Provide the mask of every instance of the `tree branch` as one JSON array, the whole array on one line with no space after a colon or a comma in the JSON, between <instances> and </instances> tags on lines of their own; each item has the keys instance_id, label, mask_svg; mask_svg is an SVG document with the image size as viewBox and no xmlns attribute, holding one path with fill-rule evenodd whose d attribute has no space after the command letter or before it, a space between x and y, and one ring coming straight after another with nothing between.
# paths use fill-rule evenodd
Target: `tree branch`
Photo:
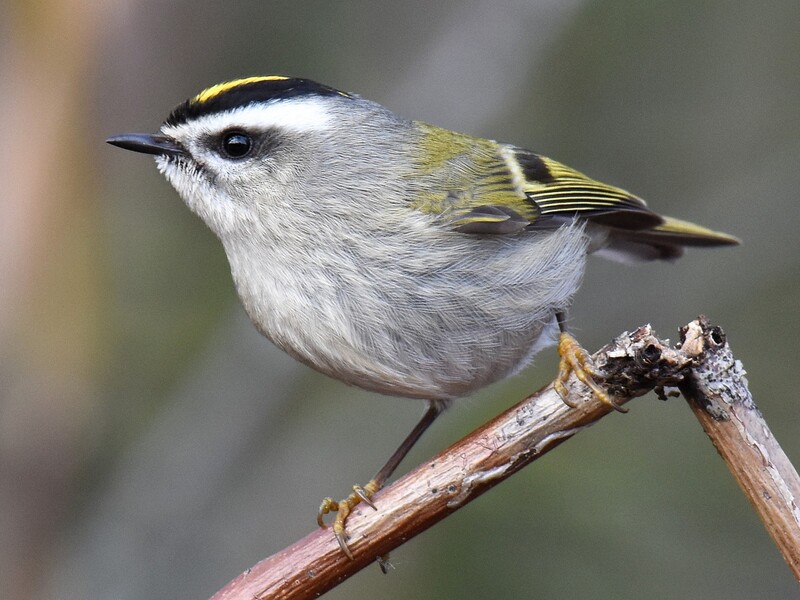
<instances>
[{"instance_id":1,"label":"tree branch","mask_svg":"<svg viewBox=\"0 0 800 600\"><path fill-rule=\"evenodd\" d=\"M742 364L735 360L722 330L709 324L703 316L681 329L682 350L687 356L695 359L696 363L679 386L688 403L744 493L758 514L796 578L800 582L800 479L795 469L772 434L750 393Z\"/></svg>"},{"instance_id":2,"label":"tree branch","mask_svg":"<svg viewBox=\"0 0 800 600\"><path fill-rule=\"evenodd\" d=\"M573 377L568 384L571 402L580 408L570 409L553 390L551 385L540 390L373 496L377 511L360 504L346 521L354 561L343 555L329 529L319 529L241 574L219 591L212 600L295 599L317 597L463 506L575 434L601 419L611 410L593 396L587 387ZM721 400L731 389L747 388L740 365L730 357L722 332L700 318L683 329L688 334L681 348L672 348L654 336L649 326L624 334L592 356L596 365L608 375L603 383L619 405L654 389L664 398L663 388L679 386L697 412L710 417L711 436L736 477L740 471L748 474L750 483L745 488L791 567L797 572L800 532L796 499L800 497L797 476L762 422L761 437L750 437L749 447L729 446L714 433L721 423L740 422L737 407L734 418L719 422L719 412L707 408L723 401L725 414L734 413L733 402ZM758 414L748 393L748 403L735 402L749 412ZM740 464L757 460L759 467L734 469L732 464ZM722 357L738 367L726 370L716 364ZM719 383L722 375L734 377L738 386ZM758 451L744 455L756 443ZM771 482L768 488L759 473Z\"/></svg>"}]
</instances>

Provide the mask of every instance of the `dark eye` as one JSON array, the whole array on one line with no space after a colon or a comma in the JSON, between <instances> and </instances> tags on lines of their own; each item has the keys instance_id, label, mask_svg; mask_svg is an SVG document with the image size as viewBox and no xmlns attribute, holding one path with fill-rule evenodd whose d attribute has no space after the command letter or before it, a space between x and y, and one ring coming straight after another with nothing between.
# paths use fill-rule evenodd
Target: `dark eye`
<instances>
[{"instance_id":1,"label":"dark eye","mask_svg":"<svg viewBox=\"0 0 800 600\"><path fill-rule=\"evenodd\" d=\"M223 155L229 158L237 159L246 157L251 151L253 144L252 138L246 133L239 131L234 131L223 134L221 147Z\"/></svg>"}]
</instances>

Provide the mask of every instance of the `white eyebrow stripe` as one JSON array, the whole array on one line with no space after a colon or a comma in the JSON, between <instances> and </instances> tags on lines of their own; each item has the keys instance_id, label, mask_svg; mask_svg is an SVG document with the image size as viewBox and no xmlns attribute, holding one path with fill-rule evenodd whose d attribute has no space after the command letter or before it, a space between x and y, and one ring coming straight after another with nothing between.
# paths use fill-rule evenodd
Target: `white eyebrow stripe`
<instances>
[{"instance_id":1,"label":"white eyebrow stripe","mask_svg":"<svg viewBox=\"0 0 800 600\"><path fill-rule=\"evenodd\" d=\"M230 110L201 117L188 124L193 128L197 128L211 133L238 127L245 129L251 128L260 129L281 128L300 132L325 130L331 127L333 119L323 99L317 98L298 98L296 99L285 99L262 103L256 103ZM187 124L174 127L166 125L161 129L166 135Z\"/></svg>"}]
</instances>

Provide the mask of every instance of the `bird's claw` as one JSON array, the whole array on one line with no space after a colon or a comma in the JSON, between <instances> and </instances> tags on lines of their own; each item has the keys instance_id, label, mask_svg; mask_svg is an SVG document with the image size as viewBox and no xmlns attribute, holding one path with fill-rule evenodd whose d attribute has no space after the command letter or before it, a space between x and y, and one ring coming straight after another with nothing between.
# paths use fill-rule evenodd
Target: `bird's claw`
<instances>
[{"instance_id":1,"label":"bird's claw","mask_svg":"<svg viewBox=\"0 0 800 600\"><path fill-rule=\"evenodd\" d=\"M330 497L323 499L317 515L317 522L320 527L325 527L324 516L331 513L336 513L336 517L332 525L333 533L343 553L350 559L354 558L347 544L348 536L345 527L346 519L355 507L362 502L375 510L378 510L371 498L380 488L378 481L372 480L364 486L357 485L353 486L353 492L346 498L338 502Z\"/></svg>"},{"instance_id":2,"label":"bird's claw","mask_svg":"<svg viewBox=\"0 0 800 600\"><path fill-rule=\"evenodd\" d=\"M595 379L603 379L603 374L594 366L588 353L571 334L562 331L559 338L558 351L561 358L558 375L554 383L554 388L564 403L573 408L577 407L570 401L566 384L571 374L575 374L576 378L589 387L594 394L602 403L619 412L627 412L627 408L622 407L613 402L609 394L596 383Z\"/></svg>"}]
</instances>

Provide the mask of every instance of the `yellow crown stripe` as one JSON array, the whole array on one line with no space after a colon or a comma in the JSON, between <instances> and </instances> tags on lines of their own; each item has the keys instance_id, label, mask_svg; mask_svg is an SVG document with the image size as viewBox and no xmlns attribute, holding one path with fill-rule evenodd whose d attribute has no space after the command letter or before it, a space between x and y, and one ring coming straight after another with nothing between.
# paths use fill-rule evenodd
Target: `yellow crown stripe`
<instances>
[{"instance_id":1,"label":"yellow crown stripe","mask_svg":"<svg viewBox=\"0 0 800 600\"><path fill-rule=\"evenodd\" d=\"M192 99L192 103L200 104L204 103L225 92L239 86L264 81L280 81L290 79L284 76L252 76L254 77L243 78L221 83L208 88L199 93Z\"/></svg>"}]
</instances>

